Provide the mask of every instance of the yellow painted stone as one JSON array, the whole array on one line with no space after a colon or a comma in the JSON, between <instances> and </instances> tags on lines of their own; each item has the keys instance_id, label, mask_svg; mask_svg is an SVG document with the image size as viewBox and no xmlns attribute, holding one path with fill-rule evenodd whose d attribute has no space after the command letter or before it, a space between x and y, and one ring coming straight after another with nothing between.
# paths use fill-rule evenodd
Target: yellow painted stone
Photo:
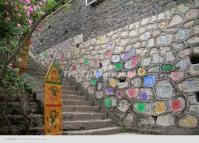
<instances>
[{"instance_id":1,"label":"yellow painted stone","mask_svg":"<svg viewBox=\"0 0 199 143\"><path fill-rule=\"evenodd\" d=\"M179 125L180 127L189 128L194 128L198 126L198 121L197 117L196 117L192 115L187 115L183 117L179 120Z\"/></svg>"},{"instance_id":2,"label":"yellow painted stone","mask_svg":"<svg viewBox=\"0 0 199 143\"><path fill-rule=\"evenodd\" d=\"M98 44L104 44L105 42L105 37L103 36L99 36L101 37L97 37L96 42Z\"/></svg>"},{"instance_id":3,"label":"yellow painted stone","mask_svg":"<svg viewBox=\"0 0 199 143\"><path fill-rule=\"evenodd\" d=\"M141 67L139 69L138 67L137 73L138 71L138 76L145 76L147 73L146 69L145 69Z\"/></svg>"},{"instance_id":4,"label":"yellow painted stone","mask_svg":"<svg viewBox=\"0 0 199 143\"><path fill-rule=\"evenodd\" d=\"M109 85L112 87L116 87L118 85L118 81L116 80L117 79L111 78L109 80Z\"/></svg>"},{"instance_id":5,"label":"yellow painted stone","mask_svg":"<svg viewBox=\"0 0 199 143\"><path fill-rule=\"evenodd\" d=\"M155 104L155 110L154 108L155 112L155 113L160 114L166 112L167 108L166 109L166 105L164 101L157 101Z\"/></svg>"}]
</instances>

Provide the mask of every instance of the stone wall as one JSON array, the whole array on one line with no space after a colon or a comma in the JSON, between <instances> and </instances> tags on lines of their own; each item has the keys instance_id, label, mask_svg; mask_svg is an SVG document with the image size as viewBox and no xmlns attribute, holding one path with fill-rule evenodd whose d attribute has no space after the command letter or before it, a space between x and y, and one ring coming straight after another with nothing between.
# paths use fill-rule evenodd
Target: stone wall
<instances>
[{"instance_id":1,"label":"stone wall","mask_svg":"<svg viewBox=\"0 0 199 143\"><path fill-rule=\"evenodd\" d=\"M76 81L82 84L89 94L94 95L101 105L107 108L109 112L113 114L118 121L122 121L127 129L136 127L141 129L143 125L145 127L173 128L173 127L190 128L199 128L198 122L199 118L199 65L198 61L199 47L199 7L193 3L191 4L182 4L158 14L146 18L126 26L89 40L83 41L83 34L71 38L43 52L37 56L37 62L42 65L48 65L55 59L59 61L66 76L72 76L76 78Z\"/></svg>"},{"instance_id":2,"label":"stone wall","mask_svg":"<svg viewBox=\"0 0 199 143\"><path fill-rule=\"evenodd\" d=\"M152 15L156 15L162 11L168 9L170 9L175 6L185 2L191 2L194 0L105 0L97 5L93 6L86 6L86 0L73 0L71 6L70 11L66 11L63 9L56 13L51 17L46 20L40 27L41 30L38 36L36 32L33 38L33 47L35 48L34 52L39 53L53 46L62 42L67 39L83 33L85 42L88 38L93 38L97 36L105 34L109 32L125 26L130 24L143 18L148 17Z\"/></svg>"}]
</instances>

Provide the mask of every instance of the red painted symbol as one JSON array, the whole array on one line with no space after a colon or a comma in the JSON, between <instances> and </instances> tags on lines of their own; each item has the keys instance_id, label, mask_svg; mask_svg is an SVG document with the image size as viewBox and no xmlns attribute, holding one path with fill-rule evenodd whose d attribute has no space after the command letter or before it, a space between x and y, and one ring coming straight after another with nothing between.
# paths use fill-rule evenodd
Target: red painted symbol
<instances>
[{"instance_id":1,"label":"red painted symbol","mask_svg":"<svg viewBox=\"0 0 199 143\"><path fill-rule=\"evenodd\" d=\"M171 107L173 111L177 111L181 109L182 107L181 101L179 100L175 100L171 102Z\"/></svg>"}]
</instances>

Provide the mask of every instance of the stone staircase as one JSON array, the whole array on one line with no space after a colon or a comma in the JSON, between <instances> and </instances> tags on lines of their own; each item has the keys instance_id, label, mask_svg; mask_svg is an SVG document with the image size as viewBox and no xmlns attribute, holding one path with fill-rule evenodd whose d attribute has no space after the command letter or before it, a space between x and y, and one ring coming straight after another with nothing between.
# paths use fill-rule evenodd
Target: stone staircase
<instances>
[{"instance_id":1,"label":"stone staircase","mask_svg":"<svg viewBox=\"0 0 199 143\"><path fill-rule=\"evenodd\" d=\"M63 116L63 134L66 135L105 135L116 134L120 132L120 127L116 126L112 122L108 117L107 119L106 113L103 113L98 111L99 107L97 106L93 106L93 105L92 101L89 101L87 97L82 95L81 96L81 92L75 89L75 86L68 82L63 82L62 92L63 100L63 112L62 110Z\"/></svg>"}]
</instances>

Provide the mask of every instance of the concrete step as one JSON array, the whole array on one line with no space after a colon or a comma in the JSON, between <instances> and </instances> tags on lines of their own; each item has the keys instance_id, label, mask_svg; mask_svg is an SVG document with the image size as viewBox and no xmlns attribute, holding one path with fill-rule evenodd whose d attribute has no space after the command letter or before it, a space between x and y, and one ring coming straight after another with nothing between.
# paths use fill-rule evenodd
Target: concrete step
<instances>
[{"instance_id":1,"label":"concrete step","mask_svg":"<svg viewBox=\"0 0 199 143\"><path fill-rule=\"evenodd\" d=\"M99 107L97 106L65 106L64 104L63 109L63 111L66 112L78 112L76 111L83 112L92 112L97 111Z\"/></svg>"},{"instance_id":2,"label":"concrete step","mask_svg":"<svg viewBox=\"0 0 199 143\"><path fill-rule=\"evenodd\" d=\"M98 119L96 120L101 120L106 118L106 114L105 113L89 112L64 112L62 113L63 117L63 120L69 121L70 119L70 121L81 120L94 120Z\"/></svg>"},{"instance_id":3,"label":"concrete step","mask_svg":"<svg viewBox=\"0 0 199 143\"><path fill-rule=\"evenodd\" d=\"M75 90L75 86L71 85L62 85L62 89L64 89L71 90L69 89L74 90Z\"/></svg>"},{"instance_id":4,"label":"concrete step","mask_svg":"<svg viewBox=\"0 0 199 143\"><path fill-rule=\"evenodd\" d=\"M79 100L63 100L63 104L66 105L88 105L86 106L92 105L92 102L91 101Z\"/></svg>"},{"instance_id":5,"label":"concrete step","mask_svg":"<svg viewBox=\"0 0 199 143\"><path fill-rule=\"evenodd\" d=\"M105 119L107 120L85 120L69 121L64 121L63 124L63 130L80 130L95 129L109 127L113 126L112 125L111 120L109 119Z\"/></svg>"},{"instance_id":6,"label":"concrete step","mask_svg":"<svg viewBox=\"0 0 199 143\"><path fill-rule=\"evenodd\" d=\"M79 95L81 94L81 91L69 90L63 89L62 92L62 94L66 94Z\"/></svg>"},{"instance_id":7,"label":"concrete step","mask_svg":"<svg viewBox=\"0 0 199 143\"><path fill-rule=\"evenodd\" d=\"M118 127L106 127L108 128L103 128L95 129L85 130L71 131L64 131L63 134L66 135L107 135L120 133L120 128Z\"/></svg>"},{"instance_id":8,"label":"concrete step","mask_svg":"<svg viewBox=\"0 0 199 143\"><path fill-rule=\"evenodd\" d=\"M85 96L81 96L68 94L63 94L62 96L65 101L65 99L70 100L86 100L87 97Z\"/></svg>"}]
</instances>

